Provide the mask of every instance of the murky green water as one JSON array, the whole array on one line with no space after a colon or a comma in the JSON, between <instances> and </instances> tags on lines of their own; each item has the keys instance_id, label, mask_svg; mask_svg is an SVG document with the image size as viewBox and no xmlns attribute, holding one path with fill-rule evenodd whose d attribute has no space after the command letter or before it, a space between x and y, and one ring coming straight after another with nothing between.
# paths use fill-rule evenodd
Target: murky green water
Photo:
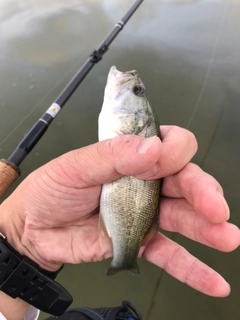
<instances>
[{"instance_id":1,"label":"murky green water","mask_svg":"<svg viewBox=\"0 0 240 320\"><path fill-rule=\"evenodd\" d=\"M21 166L23 179L29 172L65 152L97 141L97 119L101 106L107 73L111 65L116 64L120 70L137 69L148 89L150 97L162 124L177 124L193 131L199 142L199 150L194 160L205 170L216 177L223 186L231 209L231 221L240 226L239 204L240 163L240 1L173 1L163 1L149 0L144 2L123 31L114 42L102 61L93 69L52 124L48 131ZM89 55L124 14L132 1L89 0L53 1L41 0L1 0L0 5L0 158L8 158L23 136L50 105ZM232 293L228 298L220 299L207 297L179 282L149 263L141 261L141 275L135 278L126 272L110 278L105 276L108 262L66 267L58 279L74 296L73 306L85 305L91 307L117 305L124 299L130 300L140 308L146 320L206 319L213 320L240 320L239 309L240 283L239 270L240 257L239 250L229 254L221 253L190 241L178 235L174 238L193 254L220 272L232 285Z\"/></svg>"}]
</instances>

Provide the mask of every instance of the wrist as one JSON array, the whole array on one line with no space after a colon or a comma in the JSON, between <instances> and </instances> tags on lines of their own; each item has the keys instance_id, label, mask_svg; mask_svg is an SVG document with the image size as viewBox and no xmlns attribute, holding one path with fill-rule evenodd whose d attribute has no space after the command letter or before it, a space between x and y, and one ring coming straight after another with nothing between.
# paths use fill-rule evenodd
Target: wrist
<instances>
[{"instance_id":1,"label":"wrist","mask_svg":"<svg viewBox=\"0 0 240 320\"><path fill-rule=\"evenodd\" d=\"M21 207L21 206L18 200L20 195L14 197L16 190L12 195L7 198L0 206L0 232L5 236L8 243L20 254L30 259L38 265L41 269L53 272L59 269L62 265L62 263L53 261L47 261L42 257L38 253L34 245L31 241L29 235L27 234L25 209Z\"/></svg>"},{"instance_id":2,"label":"wrist","mask_svg":"<svg viewBox=\"0 0 240 320\"><path fill-rule=\"evenodd\" d=\"M27 237L25 219L25 214L18 202L13 197L9 197L0 207L0 232L5 234L0 237L0 265L1 269L0 278L0 310L6 319L13 320L22 319L29 307L29 303L38 309L54 315L60 315L68 308L72 301L72 297L69 294L61 285L54 281L57 274L60 270L56 263L49 263L49 268L47 263L45 264L43 259L39 256L33 244ZM8 237L5 240L4 236Z\"/></svg>"},{"instance_id":3,"label":"wrist","mask_svg":"<svg viewBox=\"0 0 240 320\"><path fill-rule=\"evenodd\" d=\"M3 202L0 207L0 232L5 236L7 241L18 253L31 259L37 263L37 262L32 255L30 251L26 249L26 248L22 243L22 237L24 233L25 217L21 217L19 213L18 215L15 210L15 200L13 194ZM21 209L19 207L19 212Z\"/></svg>"},{"instance_id":4,"label":"wrist","mask_svg":"<svg viewBox=\"0 0 240 320\"><path fill-rule=\"evenodd\" d=\"M61 269L56 272L48 272L45 270L41 270L38 265L31 260L19 254L6 240L3 235L0 235L0 265L1 269L0 278L0 290L8 295L9 297L2 296L6 302L6 307L5 304L0 303L0 309L6 318L15 320L15 317L10 317L12 314L11 306L13 306L15 310L20 309L22 314L24 314L29 306L28 303L40 310L56 315L60 315L68 308L72 301L72 298L66 290L54 280L57 274ZM25 301L25 303L18 300L18 298ZM17 300L11 300L10 297L11 297Z\"/></svg>"},{"instance_id":5,"label":"wrist","mask_svg":"<svg viewBox=\"0 0 240 320\"><path fill-rule=\"evenodd\" d=\"M18 320L23 318L30 306L28 303L18 298L14 299L7 295L3 292L0 291L0 311L6 319L11 320Z\"/></svg>"},{"instance_id":6,"label":"wrist","mask_svg":"<svg viewBox=\"0 0 240 320\"><path fill-rule=\"evenodd\" d=\"M14 299L8 295L1 291L0 292L0 311L6 319L11 320L18 320L23 318L30 306L28 303L18 298ZM0 223L2 227L2 223L3 221L1 213L0 216ZM0 228L3 229L5 228Z\"/></svg>"}]
</instances>

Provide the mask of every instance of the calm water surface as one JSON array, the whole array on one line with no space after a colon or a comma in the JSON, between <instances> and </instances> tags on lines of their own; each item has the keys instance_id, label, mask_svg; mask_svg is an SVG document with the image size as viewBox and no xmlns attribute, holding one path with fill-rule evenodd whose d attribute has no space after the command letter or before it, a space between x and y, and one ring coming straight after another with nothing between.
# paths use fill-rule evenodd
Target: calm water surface
<instances>
[{"instance_id":1,"label":"calm water surface","mask_svg":"<svg viewBox=\"0 0 240 320\"><path fill-rule=\"evenodd\" d=\"M106 77L110 66L114 64L121 70L137 69L148 89L149 95L162 124L175 124L189 129L195 133L199 143L199 150L194 159L202 168L217 178L222 185L231 209L231 221L240 226L239 206L240 160L240 1L176 1L163 1L149 0L144 3L112 45L102 61L93 69L52 124L48 131L21 166L22 175L18 182L36 168L65 152L97 141L97 119L101 107ZM54 1L40 0L0 0L0 158L8 158L23 136L49 106L90 54L128 9L130 1L86 0ZM232 293L228 298L220 299L205 296L179 282L156 267L144 261L140 262L141 274L138 278L125 273L109 278L105 276L108 262L66 267L58 279L74 296L73 306L85 305L91 307L117 305L124 299L130 300L138 306L146 320L206 319L217 320L240 320L239 309L240 285L239 267L240 259L239 249L232 253L221 253L190 241L178 235L168 234L192 253L222 274L232 286Z\"/></svg>"}]
</instances>

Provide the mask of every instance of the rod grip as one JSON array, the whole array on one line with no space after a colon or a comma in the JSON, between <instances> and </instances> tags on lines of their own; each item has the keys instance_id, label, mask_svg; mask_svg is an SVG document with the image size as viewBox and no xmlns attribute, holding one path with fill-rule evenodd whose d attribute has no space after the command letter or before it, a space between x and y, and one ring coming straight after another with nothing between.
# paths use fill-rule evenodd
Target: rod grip
<instances>
[{"instance_id":1,"label":"rod grip","mask_svg":"<svg viewBox=\"0 0 240 320\"><path fill-rule=\"evenodd\" d=\"M3 196L7 191L16 179L19 177L20 173L20 169L15 165L9 161L4 159L0 159L0 198L4 197Z\"/></svg>"}]
</instances>

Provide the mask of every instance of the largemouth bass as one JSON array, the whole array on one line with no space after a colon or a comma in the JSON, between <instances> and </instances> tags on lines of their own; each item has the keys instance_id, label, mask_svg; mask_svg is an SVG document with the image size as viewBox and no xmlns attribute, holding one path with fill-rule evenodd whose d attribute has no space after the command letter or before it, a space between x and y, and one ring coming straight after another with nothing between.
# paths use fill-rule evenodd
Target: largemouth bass
<instances>
[{"instance_id":1,"label":"largemouth bass","mask_svg":"<svg viewBox=\"0 0 240 320\"><path fill-rule=\"evenodd\" d=\"M159 201L161 180L140 180L132 176L124 176L117 180L103 185L100 201L100 227L107 235L111 239L113 247L113 259L107 273L109 275L113 275L119 271L124 270L128 270L135 274L139 274L139 268L137 262L139 250L142 243L148 241L156 235L158 227ZM119 72L114 65L110 70L105 90L103 106L99 118L99 140L109 139L119 135L130 134L138 135L146 137L156 136L160 136L159 125L157 117L148 100L145 87L136 70L125 72Z\"/></svg>"}]
</instances>

